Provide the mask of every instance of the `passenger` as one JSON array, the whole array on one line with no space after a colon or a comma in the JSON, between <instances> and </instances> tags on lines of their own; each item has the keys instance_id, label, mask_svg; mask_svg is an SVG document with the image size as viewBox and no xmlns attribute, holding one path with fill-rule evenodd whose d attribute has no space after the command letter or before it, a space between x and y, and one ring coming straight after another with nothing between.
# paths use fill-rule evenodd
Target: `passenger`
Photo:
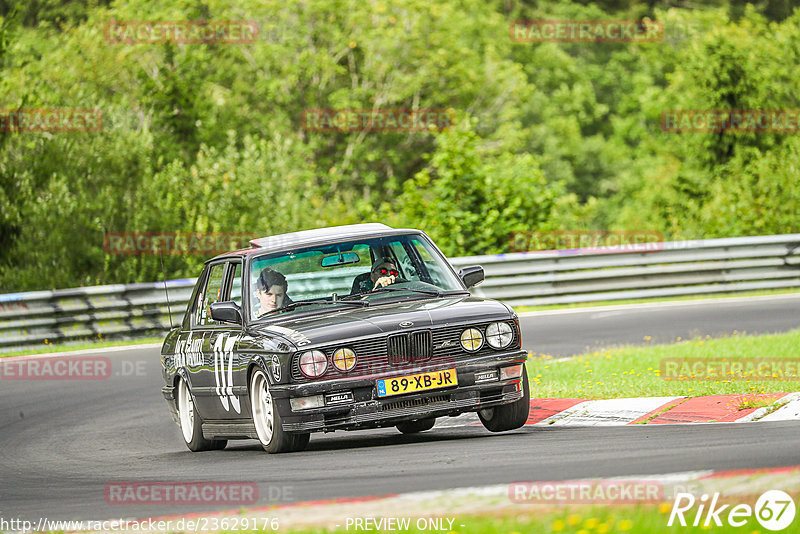
<instances>
[{"instance_id":1,"label":"passenger","mask_svg":"<svg viewBox=\"0 0 800 534\"><path fill-rule=\"evenodd\" d=\"M282 307L292 301L286 295L288 284L284 275L279 272L269 268L265 268L260 274L257 280L256 287L256 293L260 306L260 310L259 315Z\"/></svg>"}]
</instances>

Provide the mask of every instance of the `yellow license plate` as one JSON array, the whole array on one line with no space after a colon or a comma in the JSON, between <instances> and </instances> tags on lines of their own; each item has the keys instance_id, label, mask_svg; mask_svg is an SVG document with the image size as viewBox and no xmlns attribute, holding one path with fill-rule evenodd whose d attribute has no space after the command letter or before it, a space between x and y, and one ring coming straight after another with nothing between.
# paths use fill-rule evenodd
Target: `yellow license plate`
<instances>
[{"instance_id":1,"label":"yellow license plate","mask_svg":"<svg viewBox=\"0 0 800 534\"><path fill-rule=\"evenodd\" d=\"M448 387L457 385L457 374L455 369L448 369L444 370L384 379L377 381L377 392L379 397L383 397L433 389Z\"/></svg>"}]
</instances>

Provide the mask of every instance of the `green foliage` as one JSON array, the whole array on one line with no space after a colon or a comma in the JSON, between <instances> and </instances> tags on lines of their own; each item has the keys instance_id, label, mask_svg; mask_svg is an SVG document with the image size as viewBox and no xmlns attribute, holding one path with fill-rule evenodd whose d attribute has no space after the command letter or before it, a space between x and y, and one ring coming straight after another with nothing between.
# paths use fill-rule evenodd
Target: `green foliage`
<instances>
[{"instance_id":1,"label":"green foliage","mask_svg":"<svg viewBox=\"0 0 800 534\"><path fill-rule=\"evenodd\" d=\"M0 2L0 109L85 108L101 110L104 124L99 132L0 132L0 292L119 282L152 281L160 276L158 257L108 255L102 243L107 232L246 232L258 235L374 220L426 229L449 255L507 252L511 233L563 229L657 230L668 238L733 236L797 231L799 145L795 133L664 133L658 124L661 111L673 109L799 109L800 12L781 0L764 1L748 8L741 1L717 0L705 6L660 9L661 2L584 1L384 0L230 0L125 2L38 0L34 2ZM633 19L646 16L663 22L666 37L659 43L514 43L509 37L509 22L518 19ZM254 20L259 24L258 40L248 44L108 44L103 33L109 21ZM448 109L460 119L456 126L445 132L317 132L303 130L302 115L307 108ZM165 256L169 276L195 276L204 256Z\"/></svg>"},{"instance_id":2,"label":"green foliage","mask_svg":"<svg viewBox=\"0 0 800 534\"><path fill-rule=\"evenodd\" d=\"M500 253L508 250L512 233L527 231L532 228L544 228L553 224L555 201L564 192L560 184L548 184L534 157L529 154L516 154L506 151L493 155L468 121L464 121L457 127L437 135L437 146L427 166L406 182L403 193L395 199L393 207L384 206L389 220L394 212L398 225L424 228L448 255L465 255L478 251L485 253Z\"/></svg>"}]
</instances>

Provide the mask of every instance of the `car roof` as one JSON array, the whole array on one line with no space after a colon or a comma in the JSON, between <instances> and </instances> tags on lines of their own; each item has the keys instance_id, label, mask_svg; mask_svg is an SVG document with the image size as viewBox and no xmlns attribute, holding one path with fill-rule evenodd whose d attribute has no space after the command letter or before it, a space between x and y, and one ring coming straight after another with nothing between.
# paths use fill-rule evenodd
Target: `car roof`
<instances>
[{"instance_id":1,"label":"car roof","mask_svg":"<svg viewBox=\"0 0 800 534\"><path fill-rule=\"evenodd\" d=\"M364 223L307 230L270 236L250 240L251 247L222 254L212 258L208 262L230 257L240 257L258 254L286 251L320 244L324 244L334 241L341 241L349 239L379 237L383 236L413 233L421 234L421 230L411 229L394 229L382 223Z\"/></svg>"}]
</instances>

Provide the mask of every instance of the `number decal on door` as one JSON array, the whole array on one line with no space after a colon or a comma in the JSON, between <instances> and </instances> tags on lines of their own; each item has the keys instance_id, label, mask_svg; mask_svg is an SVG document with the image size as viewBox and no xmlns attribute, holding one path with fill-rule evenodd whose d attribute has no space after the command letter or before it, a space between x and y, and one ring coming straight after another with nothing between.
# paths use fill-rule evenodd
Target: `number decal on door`
<instances>
[{"instance_id":1,"label":"number decal on door","mask_svg":"<svg viewBox=\"0 0 800 534\"><path fill-rule=\"evenodd\" d=\"M241 413L240 397L233 395L233 370L234 348L235 344L238 340L238 336L234 337L228 337L228 334L221 334L216 339L213 350L214 356L214 369L216 389L216 393L220 400L225 411L230 411L231 407L237 413ZM226 357L227 359L227 374L226 371Z\"/></svg>"}]
</instances>

